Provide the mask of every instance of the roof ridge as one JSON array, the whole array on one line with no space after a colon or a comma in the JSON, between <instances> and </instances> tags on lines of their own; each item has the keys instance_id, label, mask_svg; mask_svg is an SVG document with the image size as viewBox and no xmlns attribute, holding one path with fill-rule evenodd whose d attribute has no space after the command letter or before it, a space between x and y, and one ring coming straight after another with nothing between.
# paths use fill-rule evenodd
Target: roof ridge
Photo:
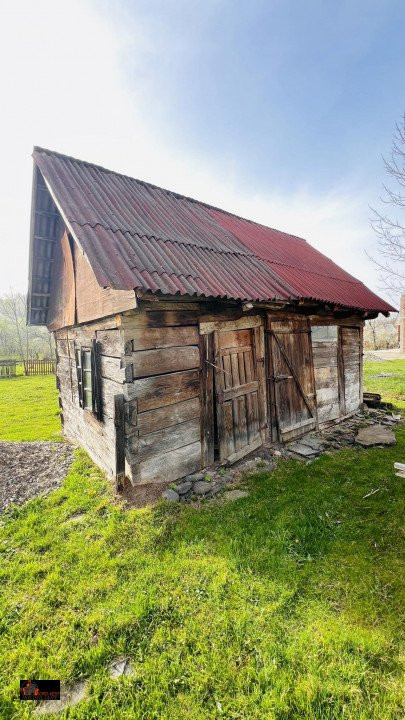
<instances>
[{"instance_id":1,"label":"roof ridge","mask_svg":"<svg viewBox=\"0 0 405 720\"><path fill-rule=\"evenodd\" d=\"M251 219L239 215L230 211L218 207L211 204L154 184L129 175L112 170L103 166L52 150L38 146L33 146L33 153L36 152L52 155L98 169L102 172L125 178L129 180L150 188L161 191L180 200L184 200L230 216L249 223L253 225L262 227L282 235L287 235L307 243L306 239L286 231L282 231Z\"/></svg>"}]
</instances>

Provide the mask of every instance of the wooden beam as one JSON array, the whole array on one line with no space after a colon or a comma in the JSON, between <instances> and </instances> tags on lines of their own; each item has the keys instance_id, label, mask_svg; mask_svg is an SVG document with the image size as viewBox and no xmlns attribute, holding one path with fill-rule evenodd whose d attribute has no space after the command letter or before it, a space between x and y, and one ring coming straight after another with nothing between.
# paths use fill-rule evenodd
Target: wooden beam
<instances>
[{"instance_id":1,"label":"wooden beam","mask_svg":"<svg viewBox=\"0 0 405 720\"><path fill-rule=\"evenodd\" d=\"M215 401L213 391L213 370L214 356L213 333L200 336L200 356L201 360L200 375L201 419L201 446L202 468L211 465L214 461L214 423Z\"/></svg>"},{"instance_id":2,"label":"wooden beam","mask_svg":"<svg viewBox=\"0 0 405 720\"><path fill-rule=\"evenodd\" d=\"M115 437L115 473L117 489L118 490L122 489L124 483L125 473L125 430L124 407L124 394L118 394L114 396L114 415Z\"/></svg>"}]
</instances>

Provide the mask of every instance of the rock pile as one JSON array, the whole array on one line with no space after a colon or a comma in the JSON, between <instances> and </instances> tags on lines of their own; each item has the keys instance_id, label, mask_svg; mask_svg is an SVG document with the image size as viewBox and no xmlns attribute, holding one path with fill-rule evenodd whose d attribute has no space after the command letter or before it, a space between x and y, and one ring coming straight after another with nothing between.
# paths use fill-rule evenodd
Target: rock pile
<instances>
[{"instance_id":1,"label":"rock pile","mask_svg":"<svg viewBox=\"0 0 405 720\"><path fill-rule=\"evenodd\" d=\"M360 445L364 447L387 445L395 443L395 436L391 430L401 421L401 415L396 415L386 410L366 408L365 410L359 410L355 415L340 423L329 427L318 433L310 433L287 445L286 450L290 457L297 457L308 460L314 459L324 452L338 450L347 446Z\"/></svg>"},{"instance_id":2,"label":"rock pile","mask_svg":"<svg viewBox=\"0 0 405 720\"><path fill-rule=\"evenodd\" d=\"M270 461L259 457L241 463L233 467L221 467L216 470L204 472L196 473L183 478L180 482L173 484L162 493L162 498L169 502L173 503L204 499L210 499L216 496L240 479L245 472L250 472L254 471L261 472L268 472L274 467ZM224 493L224 499L229 500L237 499L243 497L247 494L242 490L232 490Z\"/></svg>"}]
</instances>

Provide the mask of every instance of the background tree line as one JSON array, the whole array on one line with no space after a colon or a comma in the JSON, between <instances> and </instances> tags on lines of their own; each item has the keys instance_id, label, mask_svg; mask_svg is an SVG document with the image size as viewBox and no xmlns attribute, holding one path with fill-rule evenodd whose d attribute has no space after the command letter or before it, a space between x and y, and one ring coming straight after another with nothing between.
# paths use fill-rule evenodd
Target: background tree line
<instances>
[{"instance_id":1,"label":"background tree line","mask_svg":"<svg viewBox=\"0 0 405 720\"><path fill-rule=\"evenodd\" d=\"M388 317L381 315L374 319L366 321L364 329L364 348L370 350L391 349L399 347L399 335L398 331L399 313L391 313Z\"/></svg>"},{"instance_id":2,"label":"background tree line","mask_svg":"<svg viewBox=\"0 0 405 720\"><path fill-rule=\"evenodd\" d=\"M26 321L27 315L27 294L11 292L0 296L0 358L12 358L16 359L25 365L28 358L55 358L53 338L46 327L28 326Z\"/></svg>"}]
</instances>

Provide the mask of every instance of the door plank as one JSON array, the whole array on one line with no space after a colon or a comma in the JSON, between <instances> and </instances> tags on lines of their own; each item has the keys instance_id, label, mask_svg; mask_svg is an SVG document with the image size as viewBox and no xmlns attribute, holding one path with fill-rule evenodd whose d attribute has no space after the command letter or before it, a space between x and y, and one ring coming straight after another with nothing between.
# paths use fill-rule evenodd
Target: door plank
<instances>
[{"instance_id":1,"label":"door plank","mask_svg":"<svg viewBox=\"0 0 405 720\"><path fill-rule=\"evenodd\" d=\"M239 375L239 368L238 355L236 354L232 354L231 356L232 378L232 385L233 387L242 385L241 384L241 383Z\"/></svg>"},{"instance_id":2,"label":"door plank","mask_svg":"<svg viewBox=\"0 0 405 720\"><path fill-rule=\"evenodd\" d=\"M243 330L222 330L220 333L219 341L221 349L226 348L231 348L243 346L251 346L251 329L245 329Z\"/></svg>"},{"instance_id":3,"label":"door plank","mask_svg":"<svg viewBox=\"0 0 405 720\"><path fill-rule=\"evenodd\" d=\"M200 354L201 358L200 381L201 407L201 464L203 468L210 465L214 462L214 415L215 409L213 393L213 368L214 356L213 336L212 333L200 337ZM198 397L194 400L198 401Z\"/></svg>"},{"instance_id":4,"label":"door plank","mask_svg":"<svg viewBox=\"0 0 405 720\"><path fill-rule=\"evenodd\" d=\"M235 387L224 390L222 396L219 396L223 402L251 392L257 391L258 387L258 381L254 381L237 387Z\"/></svg>"},{"instance_id":5,"label":"door plank","mask_svg":"<svg viewBox=\"0 0 405 720\"><path fill-rule=\"evenodd\" d=\"M232 400L223 404L224 423L225 433L225 437L226 457L235 452L234 423L233 407Z\"/></svg>"}]
</instances>

